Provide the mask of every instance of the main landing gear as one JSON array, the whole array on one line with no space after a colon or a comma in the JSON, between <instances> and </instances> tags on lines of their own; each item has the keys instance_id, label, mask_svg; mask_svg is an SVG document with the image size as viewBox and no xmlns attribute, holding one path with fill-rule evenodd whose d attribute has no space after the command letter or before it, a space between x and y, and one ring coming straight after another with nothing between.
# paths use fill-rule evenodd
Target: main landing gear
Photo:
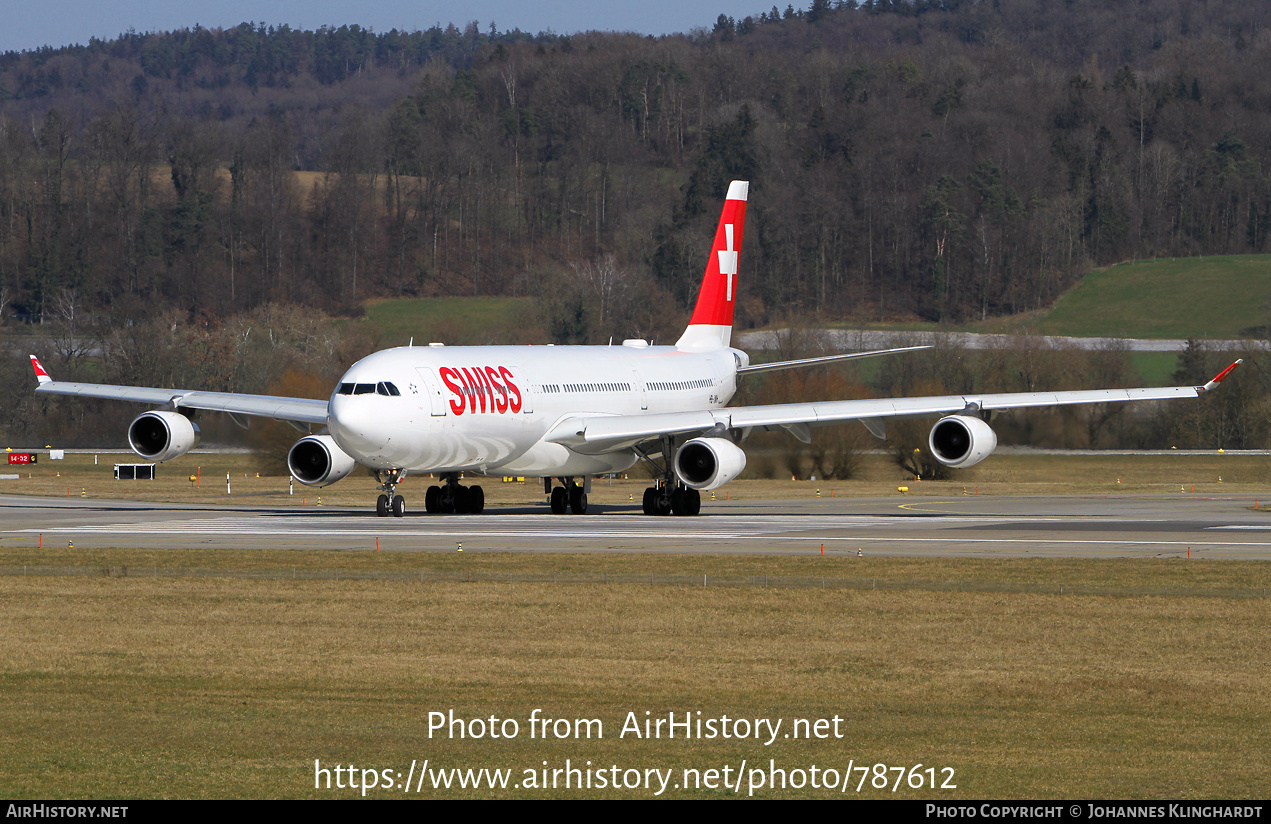
<instances>
[{"instance_id":1,"label":"main landing gear","mask_svg":"<svg viewBox=\"0 0 1271 824\"><path fill-rule=\"evenodd\" d=\"M484 508L484 493L482 487L478 485L468 487L460 485L458 473L443 473L440 477L443 483L441 486L428 486L425 495L425 510L430 514L481 514Z\"/></svg>"},{"instance_id":2,"label":"main landing gear","mask_svg":"<svg viewBox=\"0 0 1271 824\"><path fill-rule=\"evenodd\" d=\"M700 514L701 500L699 491L677 483L661 480L654 486L645 489L643 500L643 514L663 516L673 514L684 516L692 516Z\"/></svg>"},{"instance_id":3,"label":"main landing gear","mask_svg":"<svg viewBox=\"0 0 1271 824\"><path fill-rule=\"evenodd\" d=\"M405 513L405 499L395 493L395 487L402 479L405 474L405 470L392 469L382 473L376 470L376 479L382 482L380 488L385 492L377 498L376 507L376 514L380 517L385 517L391 514L396 517L402 517Z\"/></svg>"},{"instance_id":4,"label":"main landing gear","mask_svg":"<svg viewBox=\"0 0 1271 824\"><path fill-rule=\"evenodd\" d=\"M565 514L568 510L577 515L586 514L588 505L587 498L588 479L586 477L581 485L572 478L564 478L560 479L564 486L552 487L552 478L544 478L544 493L549 494L552 514Z\"/></svg>"},{"instance_id":5,"label":"main landing gear","mask_svg":"<svg viewBox=\"0 0 1271 824\"><path fill-rule=\"evenodd\" d=\"M674 444L669 436L663 436L661 440L661 464L654 460L650 452L640 448L636 449L637 453L660 477L653 486L646 488L643 498L643 514L663 516L673 514L683 516L695 516L700 513L701 505L700 492L681 483L673 470L671 462L674 451Z\"/></svg>"}]
</instances>

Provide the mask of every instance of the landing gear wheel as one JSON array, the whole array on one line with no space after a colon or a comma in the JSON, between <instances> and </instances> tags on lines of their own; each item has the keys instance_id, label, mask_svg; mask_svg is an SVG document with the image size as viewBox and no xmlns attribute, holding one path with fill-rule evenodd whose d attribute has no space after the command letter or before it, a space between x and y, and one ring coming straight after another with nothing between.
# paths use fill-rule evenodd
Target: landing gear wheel
<instances>
[{"instance_id":1,"label":"landing gear wheel","mask_svg":"<svg viewBox=\"0 0 1271 824\"><path fill-rule=\"evenodd\" d=\"M403 496L395 496L392 501L390 506L393 517L403 517L405 512L405 504Z\"/></svg>"},{"instance_id":2,"label":"landing gear wheel","mask_svg":"<svg viewBox=\"0 0 1271 824\"><path fill-rule=\"evenodd\" d=\"M441 510L441 487L434 485L427 488L425 494L425 511L430 514L438 514Z\"/></svg>"},{"instance_id":3,"label":"landing gear wheel","mask_svg":"<svg viewBox=\"0 0 1271 824\"><path fill-rule=\"evenodd\" d=\"M377 498L376 505L376 515L380 517L387 517L389 510L389 503L387 495L382 494Z\"/></svg>"},{"instance_id":4,"label":"landing gear wheel","mask_svg":"<svg viewBox=\"0 0 1271 824\"><path fill-rule=\"evenodd\" d=\"M469 488L468 495L468 511L472 514L481 514L484 508L484 493L482 487L477 484Z\"/></svg>"},{"instance_id":5,"label":"landing gear wheel","mask_svg":"<svg viewBox=\"0 0 1271 824\"><path fill-rule=\"evenodd\" d=\"M569 498L570 508L574 515L579 515L586 514L587 508L587 496L582 486L576 485L571 485L569 492Z\"/></svg>"},{"instance_id":6,"label":"landing gear wheel","mask_svg":"<svg viewBox=\"0 0 1271 824\"><path fill-rule=\"evenodd\" d=\"M654 487L647 487L644 493L643 500L643 511L645 515L655 515L657 508L657 500L658 490Z\"/></svg>"},{"instance_id":7,"label":"landing gear wheel","mask_svg":"<svg viewBox=\"0 0 1271 824\"><path fill-rule=\"evenodd\" d=\"M698 490L682 487L677 489L671 498L672 511L679 516L695 516L699 514L701 506L700 494Z\"/></svg>"},{"instance_id":8,"label":"landing gear wheel","mask_svg":"<svg viewBox=\"0 0 1271 824\"><path fill-rule=\"evenodd\" d=\"M553 514L565 514L568 504L568 496L564 487L554 487L551 493L551 510Z\"/></svg>"}]
</instances>

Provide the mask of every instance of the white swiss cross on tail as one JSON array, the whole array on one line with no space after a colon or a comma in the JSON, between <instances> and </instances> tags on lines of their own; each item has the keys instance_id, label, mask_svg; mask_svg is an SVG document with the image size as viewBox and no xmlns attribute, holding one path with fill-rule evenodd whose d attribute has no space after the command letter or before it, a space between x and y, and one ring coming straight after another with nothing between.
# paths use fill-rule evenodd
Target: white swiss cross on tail
<instances>
[{"instance_id":1,"label":"white swiss cross on tail","mask_svg":"<svg viewBox=\"0 0 1271 824\"><path fill-rule=\"evenodd\" d=\"M734 180L729 187L714 239L712 250L688 327L677 343L678 348L704 351L728 347L730 343L736 293L735 279L739 273L739 254L743 238L745 210L748 193L748 182Z\"/></svg>"},{"instance_id":2,"label":"white swiss cross on tail","mask_svg":"<svg viewBox=\"0 0 1271 824\"><path fill-rule=\"evenodd\" d=\"M738 253L734 248L734 224L725 224L726 238L726 249L718 252L718 262L720 274L726 277L726 300L730 302L733 300L733 282L738 270Z\"/></svg>"}]
</instances>

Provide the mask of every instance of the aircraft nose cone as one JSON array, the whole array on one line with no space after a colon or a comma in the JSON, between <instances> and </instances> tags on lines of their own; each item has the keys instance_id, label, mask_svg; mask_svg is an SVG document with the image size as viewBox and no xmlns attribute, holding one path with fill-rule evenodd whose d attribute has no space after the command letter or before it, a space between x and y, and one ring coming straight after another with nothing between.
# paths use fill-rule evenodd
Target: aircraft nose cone
<instances>
[{"instance_id":1,"label":"aircraft nose cone","mask_svg":"<svg viewBox=\"0 0 1271 824\"><path fill-rule=\"evenodd\" d=\"M341 447L351 454L363 457L368 457L378 453L386 441L383 431L383 411L375 408L376 395L337 397L333 399L329 427L331 433Z\"/></svg>"}]
</instances>

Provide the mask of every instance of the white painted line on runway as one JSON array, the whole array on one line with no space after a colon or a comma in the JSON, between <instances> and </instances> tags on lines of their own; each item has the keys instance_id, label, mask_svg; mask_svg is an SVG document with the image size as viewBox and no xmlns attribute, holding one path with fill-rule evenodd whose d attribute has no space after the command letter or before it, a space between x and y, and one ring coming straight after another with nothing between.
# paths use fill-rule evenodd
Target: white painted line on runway
<instances>
[{"instance_id":1,"label":"white painted line on runway","mask_svg":"<svg viewBox=\"0 0 1271 824\"><path fill-rule=\"evenodd\" d=\"M561 535L632 537L669 535L676 538L690 535L704 537L867 527L913 527L913 520L867 516L822 518L776 517L684 522L677 519L653 520L644 517L552 520L532 516L502 519L479 517L439 519L428 524L417 521L390 519L380 521L362 517L337 517L302 523L293 520L264 517L230 518L209 518L53 527L13 531L30 534L41 532L89 532L165 534L214 533L238 533L250 535L407 534L433 535L470 534ZM955 518L921 518L921 523L932 527L950 524L967 525L999 522L1000 518Z\"/></svg>"},{"instance_id":2,"label":"white painted line on runway","mask_svg":"<svg viewBox=\"0 0 1271 824\"><path fill-rule=\"evenodd\" d=\"M852 535L839 540L862 543L870 541L887 542L926 543L1001 544L1031 544L1043 546L1053 544L1152 546L1162 546L1191 547L1197 549L1205 549L1215 547L1247 547L1260 548L1271 547L1271 542L1191 541L1152 541L1109 539L1062 539L1045 537L1015 538L950 538L859 536Z\"/></svg>"},{"instance_id":3,"label":"white painted line on runway","mask_svg":"<svg viewBox=\"0 0 1271 824\"><path fill-rule=\"evenodd\" d=\"M286 536L298 539L310 538L539 539L596 541L611 540L641 540L657 543L690 541L712 543L726 541L804 542L822 540L859 545L878 543L992 545L1061 545L1190 547L1197 548L1231 547L1268 548L1271 542L1129 540L1117 538L1060 538L1033 536L1026 538L896 536L861 534L838 535L833 532L854 529L911 529L916 526L941 527L1067 521L1061 517L948 517L900 518L884 516L767 516L720 519L650 519L645 516L611 516L587 519L546 519L540 516L454 516L434 521L440 528L391 519L373 521L365 516L337 516L301 523L290 517L256 516L106 524L15 530L10 534L139 535L199 535ZM1208 529L1267 529L1256 526L1228 525ZM732 528L725 531L717 528L726 524Z\"/></svg>"}]
</instances>

